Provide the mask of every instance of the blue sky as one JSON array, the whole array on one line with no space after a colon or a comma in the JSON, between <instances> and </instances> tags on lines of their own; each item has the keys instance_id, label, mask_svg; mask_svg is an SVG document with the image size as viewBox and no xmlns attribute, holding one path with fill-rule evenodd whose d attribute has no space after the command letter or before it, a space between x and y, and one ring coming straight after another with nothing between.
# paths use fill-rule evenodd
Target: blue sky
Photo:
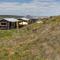
<instances>
[{"instance_id":1,"label":"blue sky","mask_svg":"<svg viewBox=\"0 0 60 60\"><path fill-rule=\"evenodd\" d=\"M0 15L26 15L39 16L47 16L56 15L60 15L60 0L0 0Z\"/></svg>"},{"instance_id":2,"label":"blue sky","mask_svg":"<svg viewBox=\"0 0 60 60\"><path fill-rule=\"evenodd\" d=\"M33 1L31 0L0 0L0 2L15 2L26 3Z\"/></svg>"}]
</instances>

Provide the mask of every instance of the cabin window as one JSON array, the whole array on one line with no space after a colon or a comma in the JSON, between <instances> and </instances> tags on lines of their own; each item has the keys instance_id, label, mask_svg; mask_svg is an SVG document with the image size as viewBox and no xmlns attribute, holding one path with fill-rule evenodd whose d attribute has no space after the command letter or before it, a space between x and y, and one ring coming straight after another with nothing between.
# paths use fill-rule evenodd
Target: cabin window
<instances>
[{"instance_id":1,"label":"cabin window","mask_svg":"<svg viewBox=\"0 0 60 60\"><path fill-rule=\"evenodd\" d=\"M4 22L1 23L2 26L6 26L7 24Z\"/></svg>"}]
</instances>

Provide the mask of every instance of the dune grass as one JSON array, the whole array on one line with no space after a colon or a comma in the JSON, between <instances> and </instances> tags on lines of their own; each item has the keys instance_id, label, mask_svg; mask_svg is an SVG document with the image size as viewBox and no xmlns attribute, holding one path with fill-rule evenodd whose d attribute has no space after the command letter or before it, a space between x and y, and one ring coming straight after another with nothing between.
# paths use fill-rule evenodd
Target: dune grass
<instances>
[{"instance_id":1,"label":"dune grass","mask_svg":"<svg viewBox=\"0 0 60 60\"><path fill-rule=\"evenodd\" d=\"M56 17L54 20L50 19L51 20L46 20L45 23L41 24L34 23L28 26L24 27L18 30L20 31L15 30L17 29L9 30L0 30L0 60L60 60L60 22L59 18L58 21Z\"/></svg>"}]
</instances>

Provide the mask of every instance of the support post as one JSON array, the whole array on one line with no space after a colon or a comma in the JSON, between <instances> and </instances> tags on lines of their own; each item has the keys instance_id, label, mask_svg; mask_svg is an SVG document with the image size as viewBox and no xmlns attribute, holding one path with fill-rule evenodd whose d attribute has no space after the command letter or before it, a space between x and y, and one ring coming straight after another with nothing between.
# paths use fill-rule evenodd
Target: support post
<instances>
[{"instance_id":1,"label":"support post","mask_svg":"<svg viewBox=\"0 0 60 60\"><path fill-rule=\"evenodd\" d=\"M19 31L19 30L18 19L16 22L17 30L18 33Z\"/></svg>"},{"instance_id":2,"label":"support post","mask_svg":"<svg viewBox=\"0 0 60 60\"><path fill-rule=\"evenodd\" d=\"M9 21L8 23L7 27L8 25L8 31L9 29Z\"/></svg>"}]
</instances>

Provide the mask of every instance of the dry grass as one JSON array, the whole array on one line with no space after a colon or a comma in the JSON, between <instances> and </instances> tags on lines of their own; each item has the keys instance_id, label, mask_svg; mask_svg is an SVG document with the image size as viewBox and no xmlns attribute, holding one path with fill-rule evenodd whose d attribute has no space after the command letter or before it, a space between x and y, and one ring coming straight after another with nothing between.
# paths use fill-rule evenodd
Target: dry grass
<instances>
[{"instance_id":1,"label":"dry grass","mask_svg":"<svg viewBox=\"0 0 60 60\"><path fill-rule=\"evenodd\" d=\"M19 28L19 32L16 31L18 30L12 30L4 31L6 30L0 31L0 60L60 60L60 21L55 18L55 20L51 20L51 19L44 22L46 23L40 24L35 23L20 29Z\"/></svg>"}]
</instances>

